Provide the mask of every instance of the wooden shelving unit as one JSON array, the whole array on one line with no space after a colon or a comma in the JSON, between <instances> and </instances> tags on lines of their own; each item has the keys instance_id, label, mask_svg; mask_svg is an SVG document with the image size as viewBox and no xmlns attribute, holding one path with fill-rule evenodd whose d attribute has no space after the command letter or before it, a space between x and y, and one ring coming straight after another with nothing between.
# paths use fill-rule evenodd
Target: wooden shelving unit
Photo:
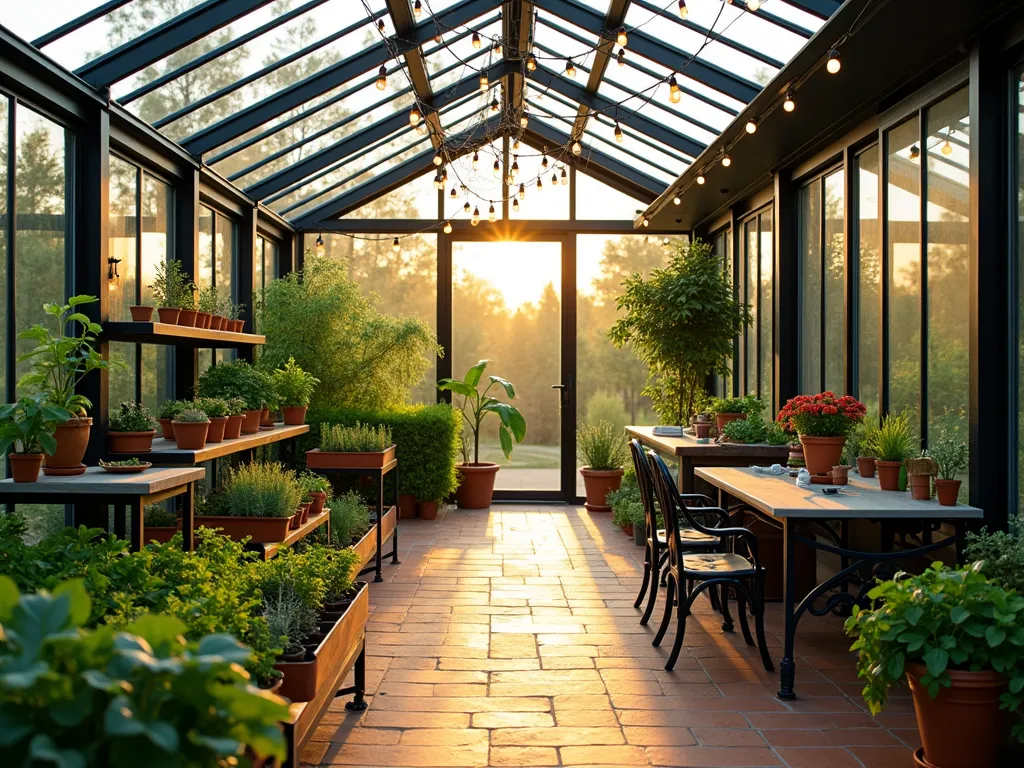
<instances>
[{"instance_id":1,"label":"wooden shelving unit","mask_svg":"<svg viewBox=\"0 0 1024 768\"><path fill-rule=\"evenodd\" d=\"M140 458L159 466L189 466L286 440L294 439L310 431L309 425L286 426L282 424L266 430L262 429L257 433L242 436L238 438L210 444L200 450L195 451L178 449L175 441L162 438L154 439L152 452L145 454L139 454Z\"/></svg>"},{"instance_id":2,"label":"wooden shelving unit","mask_svg":"<svg viewBox=\"0 0 1024 768\"><path fill-rule=\"evenodd\" d=\"M117 321L109 321L103 324L103 340L108 341L151 344L172 345L195 348L233 348L257 346L265 343L265 335L206 329L153 322Z\"/></svg>"},{"instance_id":3,"label":"wooden shelving unit","mask_svg":"<svg viewBox=\"0 0 1024 768\"><path fill-rule=\"evenodd\" d=\"M326 508L321 514L314 517L310 517L305 524L294 530L289 531L287 536L281 542L250 545L250 548L260 553L263 560L268 560L274 557L282 548L286 548L305 537L322 526L327 525L329 534L330 510Z\"/></svg>"}]
</instances>

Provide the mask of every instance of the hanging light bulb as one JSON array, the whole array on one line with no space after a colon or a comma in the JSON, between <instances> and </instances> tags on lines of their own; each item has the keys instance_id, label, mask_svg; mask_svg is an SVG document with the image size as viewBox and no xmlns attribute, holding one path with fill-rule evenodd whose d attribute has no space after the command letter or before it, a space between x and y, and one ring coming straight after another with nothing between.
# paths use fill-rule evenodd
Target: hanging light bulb
<instances>
[{"instance_id":1,"label":"hanging light bulb","mask_svg":"<svg viewBox=\"0 0 1024 768\"><path fill-rule=\"evenodd\" d=\"M536 71L537 67L537 60L532 52L527 55L526 61L526 69L530 72Z\"/></svg>"},{"instance_id":2,"label":"hanging light bulb","mask_svg":"<svg viewBox=\"0 0 1024 768\"><path fill-rule=\"evenodd\" d=\"M480 213L478 207L474 207L472 216L471 221L471 225L475 227L479 224L480 220Z\"/></svg>"},{"instance_id":3,"label":"hanging light bulb","mask_svg":"<svg viewBox=\"0 0 1024 768\"><path fill-rule=\"evenodd\" d=\"M472 159L472 166L473 170L478 170L479 166L479 156L477 152L474 152Z\"/></svg>"},{"instance_id":4,"label":"hanging light bulb","mask_svg":"<svg viewBox=\"0 0 1024 768\"><path fill-rule=\"evenodd\" d=\"M479 87L481 92L487 92L489 85L489 81L487 73L481 70L479 77Z\"/></svg>"},{"instance_id":5,"label":"hanging light bulb","mask_svg":"<svg viewBox=\"0 0 1024 768\"><path fill-rule=\"evenodd\" d=\"M449 178L447 166L442 166L440 173L443 181L446 183L448 182Z\"/></svg>"},{"instance_id":6,"label":"hanging light bulb","mask_svg":"<svg viewBox=\"0 0 1024 768\"><path fill-rule=\"evenodd\" d=\"M500 41L495 42L493 49L495 54L499 56L502 54L502 45Z\"/></svg>"},{"instance_id":7,"label":"hanging light bulb","mask_svg":"<svg viewBox=\"0 0 1024 768\"><path fill-rule=\"evenodd\" d=\"M670 92L669 99L671 103L678 103L681 99L681 90L674 74L670 76L668 83Z\"/></svg>"},{"instance_id":8,"label":"hanging light bulb","mask_svg":"<svg viewBox=\"0 0 1024 768\"><path fill-rule=\"evenodd\" d=\"M553 173L551 179L551 184L556 187L559 183L559 179L557 173Z\"/></svg>"},{"instance_id":9,"label":"hanging light bulb","mask_svg":"<svg viewBox=\"0 0 1024 768\"><path fill-rule=\"evenodd\" d=\"M490 103L490 110L496 113L500 108L500 104L495 96Z\"/></svg>"},{"instance_id":10,"label":"hanging light bulb","mask_svg":"<svg viewBox=\"0 0 1024 768\"><path fill-rule=\"evenodd\" d=\"M565 74L570 78L575 80L576 74L576 70L573 64L571 59L566 59Z\"/></svg>"},{"instance_id":11,"label":"hanging light bulb","mask_svg":"<svg viewBox=\"0 0 1024 768\"><path fill-rule=\"evenodd\" d=\"M510 174L506 176L505 183L505 184L511 186L514 182L514 180L510 172Z\"/></svg>"},{"instance_id":12,"label":"hanging light bulb","mask_svg":"<svg viewBox=\"0 0 1024 768\"><path fill-rule=\"evenodd\" d=\"M699 174L696 178L696 183L701 186L704 185L706 180L703 174Z\"/></svg>"},{"instance_id":13,"label":"hanging light bulb","mask_svg":"<svg viewBox=\"0 0 1024 768\"><path fill-rule=\"evenodd\" d=\"M829 52L826 67L827 71L831 74L837 74L841 68L841 63L839 53L837 49L833 49Z\"/></svg>"},{"instance_id":14,"label":"hanging light bulb","mask_svg":"<svg viewBox=\"0 0 1024 768\"><path fill-rule=\"evenodd\" d=\"M915 144L910 147L909 153L909 160L917 160L920 156L920 148Z\"/></svg>"},{"instance_id":15,"label":"hanging light bulb","mask_svg":"<svg viewBox=\"0 0 1024 768\"><path fill-rule=\"evenodd\" d=\"M943 155L948 156L952 154L953 150L952 146L948 139L947 139L940 149L940 151Z\"/></svg>"},{"instance_id":16,"label":"hanging light bulb","mask_svg":"<svg viewBox=\"0 0 1024 768\"><path fill-rule=\"evenodd\" d=\"M560 177L562 185L566 185L568 183L567 178L567 174L564 165L561 169Z\"/></svg>"},{"instance_id":17,"label":"hanging light bulb","mask_svg":"<svg viewBox=\"0 0 1024 768\"><path fill-rule=\"evenodd\" d=\"M750 118L746 123L745 128L746 132L751 135L757 132L758 122L756 118Z\"/></svg>"},{"instance_id":18,"label":"hanging light bulb","mask_svg":"<svg viewBox=\"0 0 1024 768\"><path fill-rule=\"evenodd\" d=\"M578 140L574 140L571 146L571 151L573 155L577 156L581 155L582 151L582 146Z\"/></svg>"},{"instance_id":19,"label":"hanging light bulb","mask_svg":"<svg viewBox=\"0 0 1024 768\"><path fill-rule=\"evenodd\" d=\"M387 74L386 67L383 63L378 70L378 77L376 81L376 86L378 90L384 90L387 86Z\"/></svg>"},{"instance_id":20,"label":"hanging light bulb","mask_svg":"<svg viewBox=\"0 0 1024 768\"><path fill-rule=\"evenodd\" d=\"M417 125L415 129L418 135L427 135L428 131L426 123L422 122Z\"/></svg>"},{"instance_id":21,"label":"hanging light bulb","mask_svg":"<svg viewBox=\"0 0 1024 768\"><path fill-rule=\"evenodd\" d=\"M624 26L623 26L618 29L616 40L617 44L622 47L626 47L628 43L628 38L626 30Z\"/></svg>"},{"instance_id":22,"label":"hanging light bulb","mask_svg":"<svg viewBox=\"0 0 1024 768\"><path fill-rule=\"evenodd\" d=\"M433 182L435 189L442 190L444 185L444 182L442 178L439 173L434 176Z\"/></svg>"},{"instance_id":23,"label":"hanging light bulb","mask_svg":"<svg viewBox=\"0 0 1024 768\"><path fill-rule=\"evenodd\" d=\"M617 63L620 67L625 66L625 48L620 48L616 56Z\"/></svg>"},{"instance_id":24,"label":"hanging light bulb","mask_svg":"<svg viewBox=\"0 0 1024 768\"><path fill-rule=\"evenodd\" d=\"M616 121L614 129L614 136L616 141L620 143L624 142L624 135L622 129Z\"/></svg>"},{"instance_id":25,"label":"hanging light bulb","mask_svg":"<svg viewBox=\"0 0 1024 768\"><path fill-rule=\"evenodd\" d=\"M418 107L419 106L414 105L410 110L409 115L409 119L410 125L414 127L420 124L422 120L422 114Z\"/></svg>"},{"instance_id":26,"label":"hanging light bulb","mask_svg":"<svg viewBox=\"0 0 1024 768\"><path fill-rule=\"evenodd\" d=\"M395 237L392 244L392 250L396 253L400 252L401 248L399 238Z\"/></svg>"},{"instance_id":27,"label":"hanging light bulb","mask_svg":"<svg viewBox=\"0 0 1024 768\"><path fill-rule=\"evenodd\" d=\"M687 5L685 0L679 0L678 5L678 11L681 19L685 20L688 15L688 10Z\"/></svg>"},{"instance_id":28,"label":"hanging light bulb","mask_svg":"<svg viewBox=\"0 0 1024 768\"><path fill-rule=\"evenodd\" d=\"M433 159L433 164L439 168L443 163L443 158L439 150L435 155Z\"/></svg>"},{"instance_id":29,"label":"hanging light bulb","mask_svg":"<svg viewBox=\"0 0 1024 768\"><path fill-rule=\"evenodd\" d=\"M499 162L496 158L492 168L493 174L496 179L501 179L501 167Z\"/></svg>"},{"instance_id":30,"label":"hanging light bulb","mask_svg":"<svg viewBox=\"0 0 1024 768\"><path fill-rule=\"evenodd\" d=\"M538 177L536 185L536 190L540 193L543 189L543 183L542 179Z\"/></svg>"},{"instance_id":31,"label":"hanging light bulb","mask_svg":"<svg viewBox=\"0 0 1024 768\"><path fill-rule=\"evenodd\" d=\"M452 224L451 224L450 220L447 220L444 225L443 230L445 234L451 234L453 230Z\"/></svg>"},{"instance_id":32,"label":"hanging light bulb","mask_svg":"<svg viewBox=\"0 0 1024 768\"><path fill-rule=\"evenodd\" d=\"M481 39L478 32L474 31L472 35L472 47L476 49L480 49L482 45Z\"/></svg>"},{"instance_id":33,"label":"hanging light bulb","mask_svg":"<svg viewBox=\"0 0 1024 768\"><path fill-rule=\"evenodd\" d=\"M541 166L542 169L545 170L549 167L549 162L547 157L545 153L542 157Z\"/></svg>"},{"instance_id":34,"label":"hanging light bulb","mask_svg":"<svg viewBox=\"0 0 1024 768\"><path fill-rule=\"evenodd\" d=\"M324 241L321 233L317 238L315 244L315 250L317 257L324 258L326 251Z\"/></svg>"},{"instance_id":35,"label":"hanging light bulb","mask_svg":"<svg viewBox=\"0 0 1024 768\"><path fill-rule=\"evenodd\" d=\"M435 35L433 39L434 43L439 44L440 44L442 39L440 34L439 33Z\"/></svg>"},{"instance_id":36,"label":"hanging light bulb","mask_svg":"<svg viewBox=\"0 0 1024 768\"><path fill-rule=\"evenodd\" d=\"M790 113L794 111L796 107L795 101L793 97L795 93L791 87L787 92L787 93L783 106L784 111Z\"/></svg>"},{"instance_id":37,"label":"hanging light bulb","mask_svg":"<svg viewBox=\"0 0 1024 768\"><path fill-rule=\"evenodd\" d=\"M526 188L524 183L520 183L518 193L518 199L525 199L526 193Z\"/></svg>"},{"instance_id":38,"label":"hanging light bulb","mask_svg":"<svg viewBox=\"0 0 1024 768\"><path fill-rule=\"evenodd\" d=\"M520 140L517 136L513 142L512 149L517 152L520 148Z\"/></svg>"},{"instance_id":39,"label":"hanging light bulb","mask_svg":"<svg viewBox=\"0 0 1024 768\"><path fill-rule=\"evenodd\" d=\"M519 199L514 197L512 201L512 207L513 211L519 213L520 209Z\"/></svg>"},{"instance_id":40,"label":"hanging light bulb","mask_svg":"<svg viewBox=\"0 0 1024 768\"><path fill-rule=\"evenodd\" d=\"M421 0L416 0L413 4L413 12L415 17L419 18L422 13L422 7Z\"/></svg>"},{"instance_id":41,"label":"hanging light bulb","mask_svg":"<svg viewBox=\"0 0 1024 768\"><path fill-rule=\"evenodd\" d=\"M520 116L519 121L521 127L524 128L528 127L529 117L527 112L524 106L524 109Z\"/></svg>"},{"instance_id":42,"label":"hanging light bulb","mask_svg":"<svg viewBox=\"0 0 1024 768\"><path fill-rule=\"evenodd\" d=\"M469 214L471 210L471 206L468 200L464 203L463 209L466 214Z\"/></svg>"},{"instance_id":43,"label":"hanging light bulb","mask_svg":"<svg viewBox=\"0 0 1024 768\"><path fill-rule=\"evenodd\" d=\"M452 200L457 199L458 196L456 188L454 186L451 188L450 197Z\"/></svg>"},{"instance_id":44,"label":"hanging light bulb","mask_svg":"<svg viewBox=\"0 0 1024 768\"><path fill-rule=\"evenodd\" d=\"M724 167L730 167L732 163L731 157L727 154L723 154L721 160L721 165Z\"/></svg>"},{"instance_id":45,"label":"hanging light bulb","mask_svg":"<svg viewBox=\"0 0 1024 768\"><path fill-rule=\"evenodd\" d=\"M755 12L759 10L761 6L761 0L746 0L746 4L748 11Z\"/></svg>"},{"instance_id":46,"label":"hanging light bulb","mask_svg":"<svg viewBox=\"0 0 1024 768\"><path fill-rule=\"evenodd\" d=\"M645 216L642 220L642 226L646 228L647 227L649 227L649 221Z\"/></svg>"},{"instance_id":47,"label":"hanging light bulb","mask_svg":"<svg viewBox=\"0 0 1024 768\"><path fill-rule=\"evenodd\" d=\"M510 177L514 180L518 177L519 171L518 156L514 154L514 160L510 172Z\"/></svg>"},{"instance_id":48,"label":"hanging light bulb","mask_svg":"<svg viewBox=\"0 0 1024 768\"><path fill-rule=\"evenodd\" d=\"M496 214L494 205L492 203L489 208L488 219L490 223L494 223L496 220Z\"/></svg>"},{"instance_id":49,"label":"hanging light bulb","mask_svg":"<svg viewBox=\"0 0 1024 768\"><path fill-rule=\"evenodd\" d=\"M385 23L383 19L378 20L378 29L380 33L385 33Z\"/></svg>"},{"instance_id":50,"label":"hanging light bulb","mask_svg":"<svg viewBox=\"0 0 1024 768\"><path fill-rule=\"evenodd\" d=\"M682 199L677 196L676 195L673 199L673 204L677 206L681 204L681 200Z\"/></svg>"}]
</instances>

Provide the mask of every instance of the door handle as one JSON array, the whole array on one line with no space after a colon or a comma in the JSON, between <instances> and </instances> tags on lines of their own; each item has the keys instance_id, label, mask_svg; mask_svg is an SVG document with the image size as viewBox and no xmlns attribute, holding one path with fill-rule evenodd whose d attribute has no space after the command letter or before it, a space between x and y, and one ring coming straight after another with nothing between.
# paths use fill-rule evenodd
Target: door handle
<instances>
[{"instance_id":1,"label":"door handle","mask_svg":"<svg viewBox=\"0 0 1024 768\"><path fill-rule=\"evenodd\" d=\"M566 385L560 383L558 384L551 385L551 388L555 389L564 390L566 389Z\"/></svg>"}]
</instances>

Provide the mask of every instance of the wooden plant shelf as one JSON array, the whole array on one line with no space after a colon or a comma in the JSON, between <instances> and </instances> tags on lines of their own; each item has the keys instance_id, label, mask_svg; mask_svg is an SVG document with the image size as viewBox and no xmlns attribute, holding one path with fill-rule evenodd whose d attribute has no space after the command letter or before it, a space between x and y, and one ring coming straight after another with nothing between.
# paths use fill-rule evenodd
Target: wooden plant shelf
<instances>
[{"instance_id":1,"label":"wooden plant shelf","mask_svg":"<svg viewBox=\"0 0 1024 768\"><path fill-rule=\"evenodd\" d=\"M241 348L265 344L265 336L256 334L206 329L154 322L109 321L103 324L103 340L136 343L171 345L199 348Z\"/></svg>"},{"instance_id":2,"label":"wooden plant shelf","mask_svg":"<svg viewBox=\"0 0 1024 768\"><path fill-rule=\"evenodd\" d=\"M205 448L195 451L178 449L174 440L168 440L161 437L154 439L152 451L138 456L158 466L191 466L225 456L282 441L296 438L310 431L309 424L293 426L278 425L271 429L248 435L244 434L236 439L225 440L220 443L207 444Z\"/></svg>"},{"instance_id":3,"label":"wooden plant shelf","mask_svg":"<svg viewBox=\"0 0 1024 768\"><path fill-rule=\"evenodd\" d=\"M296 529L289 531L287 535L282 542L250 545L251 549L261 553L262 559L268 560L274 557L282 549L290 546L324 525L329 524L330 518L330 509L325 509L321 514L314 517L310 517L305 524Z\"/></svg>"}]
</instances>

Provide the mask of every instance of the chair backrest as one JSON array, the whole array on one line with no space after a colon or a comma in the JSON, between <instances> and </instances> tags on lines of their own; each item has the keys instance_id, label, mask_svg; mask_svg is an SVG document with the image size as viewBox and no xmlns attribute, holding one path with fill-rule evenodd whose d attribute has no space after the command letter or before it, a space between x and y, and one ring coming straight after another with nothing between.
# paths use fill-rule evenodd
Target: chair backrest
<instances>
[{"instance_id":1,"label":"chair backrest","mask_svg":"<svg viewBox=\"0 0 1024 768\"><path fill-rule=\"evenodd\" d=\"M682 550L680 535L679 511L681 507L674 493L674 482L666 464L655 451L649 450L646 457L647 471L652 483L665 526L667 546L669 553L669 564L675 567L680 567Z\"/></svg>"},{"instance_id":2,"label":"chair backrest","mask_svg":"<svg viewBox=\"0 0 1024 768\"><path fill-rule=\"evenodd\" d=\"M652 539L653 555L657 556L658 543L657 538L657 510L655 506L655 493L653 477L650 468L644 455L643 448L638 440L632 439L629 445L635 471L643 505L647 538Z\"/></svg>"}]
</instances>

